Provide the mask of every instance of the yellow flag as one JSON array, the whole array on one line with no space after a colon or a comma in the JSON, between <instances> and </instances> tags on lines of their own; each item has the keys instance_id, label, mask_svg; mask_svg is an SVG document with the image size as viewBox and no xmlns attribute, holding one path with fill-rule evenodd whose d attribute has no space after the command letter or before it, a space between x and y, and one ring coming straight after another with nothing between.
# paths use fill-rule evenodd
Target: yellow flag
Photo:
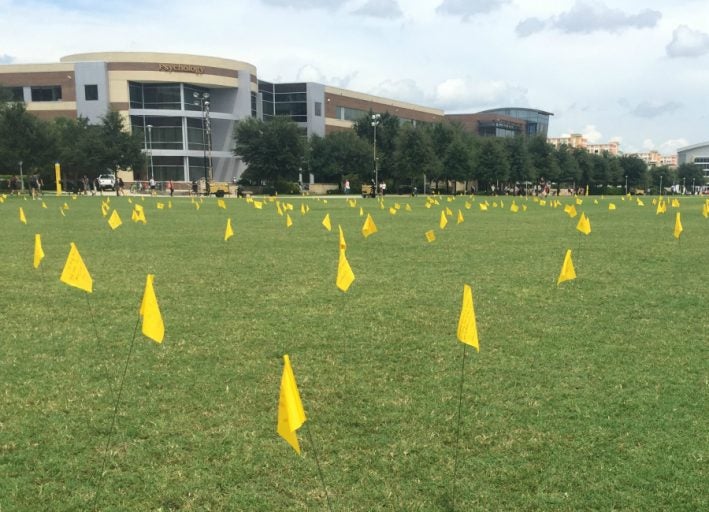
<instances>
[{"instance_id":1,"label":"yellow flag","mask_svg":"<svg viewBox=\"0 0 709 512\"><path fill-rule=\"evenodd\" d=\"M263 202L259 201L253 201L253 204L254 208L258 209L262 209L263 207Z\"/></svg>"},{"instance_id":2,"label":"yellow flag","mask_svg":"<svg viewBox=\"0 0 709 512\"><path fill-rule=\"evenodd\" d=\"M277 212L279 216L283 216L283 210L281 209L280 202L276 201Z\"/></svg>"},{"instance_id":3,"label":"yellow flag","mask_svg":"<svg viewBox=\"0 0 709 512\"><path fill-rule=\"evenodd\" d=\"M425 232L425 236L428 242L430 243L434 241L435 241L436 237L435 232L432 230L428 230L430 231Z\"/></svg>"},{"instance_id":4,"label":"yellow flag","mask_svg":"<svg viewBox=\"0 0 709 512\"><path fill-rule=\"evenodd\" d=\"M224 200L222 199L218 199L217 204L219 208L226 209L226 205Z\"/></svg>"},{"instance_id":5,"label":"yellow flag","mask_svg":"<svg viewBox=\"0 0 709 512\"><path fill-rule=\"evenodd\" d=\"M577 216L577 212L574 205L567 205L564 207L564 211L568 214L570 218L573 218Z\"/></svg>"},{"instance_id":6,"label":"yellow flag","mask_svg":"<svg viewBox=\"0 0 709 512\"><path fill-rule=\"evenodd\" d=\"M154 275L148 273L143 297L140 308L139 314L143 321L142 326L142 334L158 343L162 343L164 336L164 324L153 286Z\"/></svg>"},{"instance_id":7,"label":"yellow flag","mask_svg":"<svg viewBox=\"0 0 709 512\"><path fill-rule=\"evenodd\" d=\"M590 221L589 220L585 215L586 214L582 212L581 216L578 223L576 227L577 230L586 235L589 235L591 231Z\"/></svg>"},{"instance_id":8,"label":"yellow flag","mask_svg":"<svg viewBox=\"0 0 709 512\"><path fill-rule=\"evenodd\" d=\"M446 226L448 221L447 222L447 217L445 211L441 211L440 219L439 224L440 229L445 229Z\"/></svg>"},{"instance_id":9,"label":"yellow flag","mask_svg":"<svg viewBox=\"0 0 709 512\"><path fill-rule=\"evenodd\" d=\"M610 211L616 210L616 205L613 203L609 203L608 208L609 212Z\"/></svg>"},{"instance_id":10,"label":"yellow flag","mask_svg":"<svg viewBox=\"0 0 709 512\"><path fill-rule=\"evenodd\" d=\"M680 202L675 197L673 200L672 198L671 206L674 208L679 208L680 206Z\"/></svg>"},{"instance_id":11,"label":"yellow flag","mask_svg":"<svg viewBox=\"0 0 709 512\"><path fill-rule=\"evenodd\" d=\"M339 235L339 249L342 250L346 250L347 245L344 236L343 231L340 225L338 225Z\"/></svg>"},{"instance_id":12,"label":"yellow flag","mask_svg":"<svg viewBox=\"0 0 709 512\"><path fill-rule=\"evenodd\" d=\"M457 223L458 224L464 222L464 218L462 213L461 210L458 210Z\"/></svg>"},{"instance_id":13,"label":"yellow flag","mask_svg":"<svg viewBox=\"0 0 709 512\"><path fill-rule=\"evenodd\" d=\"M160 202L157 202L156 205L157 209L161 210L164 209L165 206L164 203Z\"/></svg>"},{"instance_id":14,"label":"yellow flag","mask_svg":"<svg viewBox=\"0 0 709 512\"><path fill-rule=\"evenodd\" d=\"M481 211L487 211L488 209L488 208L487 204L483 203L479 203L479 207Z\"/></svg>"},{"instance_id":15,"label":"yellow flag","mask_svg":"<svg viewBox=\"0 0 709 512\"><path fill-rule=\"evenodd\" d=\"M168 202L168 209L171 209L172 207L172 203L170 199Z\"/></svg>"},{"instance_id":16,"label":"yellow flag","mask_svg":"<svg viewBox=\"0 0 709 512\"><path fill-rule=\"evenodd\" d=\"M93 281L81 257L75 244L71 242L71 248L61 275L60 281L83 290L91 294Z\"/></svg>"},{"instance_id":17,"label":"yellow flag","mask_svg":"<svg viewBox=\"0 0 709 512\"><path fill-rule=\"evenodd\" d=\"M449 209L451 208L446 207L445 210L445 214L448 216L452 216L453 214L453 212ZM450 201L450 198L449 199Z\"/></svg>"},{"instance_id":18,"label":"yellow flag","mask_svg":"<svg viewBox=\"0 0 709 512\"><path fill-rule=\"evenodd\" d=\"M364 223L361 231L364 237L366 238L371 235L377 232L378 230L370 214L368 213Z\"/></svg>"},{"instance_id":19,"label":"yellow flag","mask_svg":"<svg viewBox=\"0 0 709 512\"><path fill-rule=\"evenodd\" d=\"M472 205L473 204L469 202L465 202L464 205L465 208L467 209L471 209Z\"/></svg>"},{"instance_id":20,"label":"yellow flag","mask_svg":"<svg viewBox=\"0 0 709 512\"><path fill-rule=\"evenodd\" d=\"M105 217L108 215L109 207L108 203L104 202L102 202L101 207L103 217Z\"/></svg>"},{"instance_id":21,"label":"yellow flag","mask_svg":"<svg viewBox=\"0 0 709 512\"><path fill-rule=\"evenodd\" d=\"M22 224L27 224L27 220L24 212L22 207L20 207L19 210L19 216L20 222L24 223Z\"/></svg>"},{"instance_id":22,"label":"yellow flag","mask_svg":"<svg viewBox=\"0 0 709 512\"><path fill-rule=\"evenodd\" d=\"M463 300L457 330L457 336L458 340L474 347L479 353L479 342L474 309L472 290L470 286L466 284L463 291Z\"/></svg>"},{"instance_id":23,"label":"yellow flag","mask_svg":"<svg viewBox=\"0 0 709 512\"><path fill-rule=\"evenodd\" d=\"M639 198L636 198L636 204L639 206L644 206L644 202Z\"/></svg>"},{"instance_id":24,"label":"yellow flag","mask_svg":"<svg viewBox=\"0 0 709 512\"><path fill-rule=\"evenodd\" d=\"M68 210L69 209L69 205L65 202L62 207L64 210Z\"/></svg>"},{"instance_id":25,"label":"yellow flag","mask_svg":"<svg viewBox=\"0 0 709 512\"><path fill-rule=\"evenodd\" d=\"M702 216L703 214L704 218L709 218L709 205L707 204L706 203L703 207Z\"/></svg>"},{"instance_id":26,"label":"yellow flag","mask_svg":"<svg viewBox=\"0 0 709 512\"><path fill-rule=\"evenodd\" d=\"M519 208L515 202L513 201L511 205L510 210L511 212L516 213L519 211Z\"/></svg>"},{"instance_id":27,"label":"yellow flag","mask_svg":"<svg viewBox=\"0 0 709 512\"><path fill-rule=\"evenodd\" d=\"M293 222L289 214L286 213L286 227L288 228L292 227L293 223Z\"/></svg>"},{"instance_id":28,"label":"yellow flag","mask_svg":"<svg viewBox=\"0 0 709 512\"><path fill-rule=\"evenodd\" d=\"M63 217L65 217L66 216L63 209L60 206L60 212Z\"/></svg>"},{"instance_id":29,"label":"yellow flag","mask_svg":"<svg viewBox=\"0 0 709 512\"><path fill-rule=\"evenodd\" d=\"M568 280L572 280L576 278L576 276L572 260L572 252L569 248L566 253L562 266L558 279L557 284L558 285L563 282Z\"/></svg>"},{"instance_id":30,"label":"yellow flag","mask_svg":"<svg viewBox=\"0 0 709 512\"><path fill-rule=\"evenodd\" d=\"M412 210L412 208L408 202L405 206L405 211L411 212Z\"/></svg>"},{"instance_id":31,"label":"yellow flag","mask_svg":"<svg viewBox=\"0 0 709 512\"><path fill-rule=\"evenodd\" d=\"M300 210L302 215L305 215L306 213L305 205L306 204L302 203L301 204Z\"/></svg>"},{"instance_id":32,"label":"yellow flag","mask_svg":"<svg viewBox=\"0 0 709 512\"><path fill-rule=\"evenodd\" d=\"M324 218L322 222L322 224L326 230L331 231L332 229L329 213L327 213Z\"/></svg>"},{"instance_id":33,"label":"yellow flag","mask_svg":"<svg viewBox=\"0 0 709 512\"><path fill-rule=\"evenodd\" d=\"M576 205L580 205L579 206L583 204L583 200L581 200L581 199L577 197L575 201Z\"/></svg>"},{"instance_id":34,"label":"yellow flag","mask_svg":"<svg viewBox=\"0 0 709 512\"><path fill-rule=\"evenodd\" d=\"M43 209L47 209L48 208L45 202L43 200L42 203L42 207Z\"/></svg>"},{"instance_id":35,"label":"yellow flag","mask_svg":"<svg viewBox=\"0 0 709 512\"><path fill-rule=\"evenodd\" d=\"M234 235L234 231L233 231L230 218L228 218L227 221L224 237L224 241L226 241Z\"/></svg>"},{"instance_id":36,"label":"yellow flag","mask_svg":"<svg viewBox=\"0 0 709 512\"><path fill-rule=\"evenodd\" d=\"M355 279L355 277L347 259L344 249L340 249L339 254L338 269L336 283L337 287L344 292L348 290L350 286Z\"/></svg>"},{"instance_id":37,"label":"yellow flag","mask_svg":"<svg viewBox=\"0 0 709 512\"><path fill-rule=\"evenodd\" d=\"M42 248L40 234L35 234L35 243L34 252L33 265L35 269L38 268L41 262L45 255Z\"/></svg>"},{"instance_id":38,"label":"yellow flag","mask_svg":"<svg viewBox=\"0 0 709 512\"><path fill-rule=\"evenodd\" d=\"M199 210L201 206L201 203L199 202L195 202L194 205L197 211L198 210Z\"/></svg>"},{"instance_id":39,"label":"yellow flag","mask_svg":"<svg viewBox=\"0 0 709 512\"><path fill-rule=\"evenodd\" d=\"M117 210L114 209L109 219L108 223L112 230L114 230L118 228L118 227L122 225L122 221L117 211Z\"/></svg>"},{"instance_id":40,"label":"yellow flag","mask_svg":"<svg viewBox=\"0 0 709 512\"><path fill-rule=\"evenodd\" d=\"M683 230L680 217L680 212L676 212L676 217L674 229L673 234L676 239L679 239L681 234Z\"/></svg>"},{"instance_id":41,"label":"yellow flag","mask_svg":"<svg viewBox=\"0 0 709 512\"><path fill-rule=\"evenodd\" d=\"M398 210L394 207L390 207L389 209L389 213L392 215L396 215L397 211Z\"/></svg>"},{"instance_id":42,"label":"yellow flag","mask_svg":"<svg viewBox=\"0 0 709 512\"><path fill-rule=\"evenodd\" d=\"M284 365L280 387L277 427L277 433L290 444L297 453L300 454L300 448L296 433L306 420L305 413L302 404L294 374L290 362L288 355L284 355Z\"/></svg>"},{"instance_id":43,"label":"yellow flag","mask_svg":"<svg viewBox=\"0 0 709 512\"><path fill-rule=\"evenodd\" d=\"M364 216L364 211L362 207L360 207L359 212L359 217Z\"/></svg>"}]
</instances>

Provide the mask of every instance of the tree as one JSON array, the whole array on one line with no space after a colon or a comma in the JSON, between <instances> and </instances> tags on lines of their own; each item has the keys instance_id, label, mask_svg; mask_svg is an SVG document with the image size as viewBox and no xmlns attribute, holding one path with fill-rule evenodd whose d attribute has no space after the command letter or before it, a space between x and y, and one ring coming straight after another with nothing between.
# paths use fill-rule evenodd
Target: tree
<instances>
[{"instance_id":1,"label":"tree","mask_svg":"<svg viewBox=\"0 0 709 512\"><path fill-rule=\"evenodd\" d=\"M622 172L623 179L627 178L627 182L629 190L633 188L642 189L644 190L647 185L647 166L644 161L635 156L623 156L618 159Z\"/></svg>"},{"instance_id":2,"label":"tree","mask_svg":"<svg viewBox=\"0 0 709 512\"><path fill-rule=\"evenodd\" d=\"M55 151L55 144L46 123L28 113L23 103L6 103L0 105L0 165L3 171L13 174L17 173L19 162L23 161L23 167L27 173L39 173L43 176L49 176L49 169L53 166Z\"/></svg>"},{"instance_id":3,"label":"tree","mask_svg":"<svg viewBox=\"0 0 709 512\"><path fill-rule=\"evenodd\" d=\"M581 174L578 160L575 151L567 145L563 144L557 150L556 154L559 167L559 182L566 187L571 187L578 183Z\"/></svg>"},{"instance_id":4,"label":"tree","mask_svg":"<svg viewBox=\"0 0 709 512\"><path fill-rule=\"evenodd\" d=\"M394 166L393 157L395 149L397 136L400 128L400 122L399 118L387 112L380 115L379 123L376 128L376 144L377 164L380 182L386 176L392 175ZM353 127L356 134L367 142L372 146L374 139L374 127L371 120L374 111L370 110L368 115L361 118L355 122ZM374 165L372 165L372 178L374 174Z\"/></svg>"},{"instance_id":5,"label":"tree","mask_svg":"<svg viewBox=\"0 0 709 512\"><path fill-rule=\"evenodd\" d=\"M240 156L248 166L244 174L245 178L275 185L279 181L296 181L304 160L305 150L304 138L299 130L298 125L287 117L274 117L271 121L266 122L253 118L244 119L238 123L235 135L235 154Z\"/></svg>"},{"instance_id":6,"label":"tree","mask_svg":"<svg viewBox=\"0 0 709 512\"><path fill-rule=\"evenodd\" d=\"M699 166L688 163L683 163L677 169L677 174L678 180L683 182L683 186L693 194L692 186L697 187L703 186L706 182L703 171Z\"/></svg>"},{"instance_id":7,"label":"tree","mask_svg":"<svg viewBox=\"0 0 709 512\"><path fill-rule=\"evenodd\" d=\"M474 177L474 158L472 146L466 143L463 134L458 134L451 142L445 151L442 163L447 177L456 180L465 181L465 191L469 189L468 184Z\"/></svg>"},{"instance_id":8,"label":"tree","mask_svg":"<svg viewBox=\"0 0 709 512\"><path fill-rule=\"evenodd\" d=\"M357 136L353 131L339 131L328 134L323 138L315 136L310 141L310 156L309 161L310 169L317 177L318 181L333 182L342 181L344 177L358 181L367 181L371 171L372 154L371 148L367 142Z\"/></svg>"},{"instance_id":9,"label":"tree","mask_svg":"<svg viewBox=\"0 0 709 512\"><path fill-rule=\"evenodd\" d=\"M410 125L405 125L399 132L396 142L394 158L396 173L396 177L410 182L413 187L417 178L437 164L437 161L429 134L427 130L416 128Z\"/></svg>"},{"instance_id":10,"label":"tree","mask_svg":"<svg viewBox=\"0 0 709 512\"><path fill-rule=\"evenodd\" d=\"M502 140L495 138L484 138L481 143L476 174L480 182L480 189L491 189L493 184L499 189L499 184L507 182L509 175L509 164Z\"/></svg>"},{"instance_id":11,"label":"tree","mask_svg":"<svg viewBox=\"0 0 709 512\"><path fill-rule=\"evenodd\" d=\"M529 139L528 148L535 174L539 179L543 179L548 182L553 182L558 181L560 173L559 166L553 146L548 143L544 137L538 136Z\"/></svg>"},{"instance_id":12,"label":"tree","mask_svg":"<svg viewBox=\"0 0 709 512\"><path fill-rule=\"evenodd\" d=\"M528 181L533 181L535 177L531 158L529 154L526 142L524 138L519 136L506 139L506 147L508 158L510 165L510 180L512 184L516 183L523 184Z\"/></svg>"}]
</instances>

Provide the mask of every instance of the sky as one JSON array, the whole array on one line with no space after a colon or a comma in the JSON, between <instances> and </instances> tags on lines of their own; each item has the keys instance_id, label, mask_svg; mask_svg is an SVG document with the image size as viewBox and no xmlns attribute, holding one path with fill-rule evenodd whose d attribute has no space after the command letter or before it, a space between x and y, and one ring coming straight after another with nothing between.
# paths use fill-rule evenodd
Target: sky
<instances>
[{"instance_id":1,"label":"sky","mask_svg":"<svg viewBox=\"0 0 709 512\"><path fill-rule=\"evenodd\" d=\"M0 0L0 64L51 63L68 54L111 51L150 51L204 55L244 61L256 65L258 78L270 81L313 81L458 113L513 106L534 108L554 113L549 125L549 137L581 132L592 144L619 140L623 153L657 150L664 154L674 153L677 148L709 140L709 3L705 0L345 0L169 0Z\"/></svg>"}]
</instances>

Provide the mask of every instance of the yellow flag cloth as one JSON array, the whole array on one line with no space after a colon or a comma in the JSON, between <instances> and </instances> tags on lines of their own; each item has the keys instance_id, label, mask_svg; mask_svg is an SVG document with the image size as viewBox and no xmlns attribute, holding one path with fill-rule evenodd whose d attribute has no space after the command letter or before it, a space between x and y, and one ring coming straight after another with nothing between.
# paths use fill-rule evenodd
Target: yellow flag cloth
<instances>
[{"instance_id":1,"label":"yellow flag cloth","mask_svg":"<svg viewBox=\"0 0 709 512\"><path fill-rule=\"evenodd\" d=\"M231 219L229 218L228 217L224 236L224 241L226 241L234 235L234 232L231 223Z\"/></svg>"},{"instance_id":2,"label":"yellow flag cloth","mask_svg":"<svg viewBox=\"0 0 709 512\"><path fill-rule=\"evenodd\" d=\"M27 220L24 212L22 207L20 207L19 210L19 219L23 224L27 224Z\"/></svg>"},{"instance_id":3,"label":"yellow flag cloth","mask_svg":"<svg viewBox=\"0 0 709 512\"><path fill-rule=\"evenodd\" d=\"M165 206L164 203L160 202L157 202L156 205L157 209L161 210L164 209Z\"/></svg>"},{"instance_id":4,"label":"yellow flag cloth","mask_svg":"<svg viewBox=\"0 0 709 512\"><path fill-rule=\"evenodd\" d=\"M138 222L138 212L135 210L133 210L131 216L131 220L134 222Z\"/></svg>"},{"instance_id":5,"label":"yellow flag cloth","mask_svg":"<svg viewBox=\"0 0 709 512\"><path fill-rule=\"evenodd\" d=\"M276 202L277 211L278 215L283 216L283 210L281 209L280 202Z\"/></svg>"},{"instance_id":6,"label":"yellow flag cloth","mask_svg":"<svg viewBox=\"0 0 709 512\"><path fill-rule=\"evenodd\" d=\"M296 433L306 420L305 413L302 404L294 374L290 362L288 355L284 355L284 366L281 381L278 411L277 432L282 438L286 440L297 453L300 454L300 448Z\"/></svg>"},{"instance_id":7,"label":"yellow flag cloth","mask_svg":"<svg viewBox=\"0 0 709 512\"><path fill-rule=\"evenodd\" d=\"M102 202L101 206L102 214L105 218L108 215L109 207L108 203L104 202Z\"/></svg>"},{"instance_id":8,"label":"yellow flag cloth","mask_svg":"<svg viewBox=\"0 0 709 512\"><path fill-rule=\"evenodd\" d=\"M557 284L558 285L563 282L568 280L572 280L576 278L576 276L572 260L572 252L569 248L566 253L558 279Z\"/></svg>"},{"instance_id":9,"label":"yellow flag cloth","mask_svg":"<svg viewBox=\"0 0 709 512\"><path fill-rule=\"evenodd\" d=\"M360 207L359 212L359 217L364 216L364 211L362 207Z\"/></svg>"},{"instance_id":10,"label":"yellow flag cloth","mask_svg":"<svg viewBox=\"0 0 709 512\"><path fill-rule=\"evenodd\" d=\"M511 205L510 210L511 212L516 213L519 211L519 208L514 201L513 201Z\"/></svg>"},{"instance_id":11,"label":"yellow flag cloth","mask_svg":"<svg viewBox=\"0 0 709 512\"><path fill-rule=\"evenodd\" d=\"M222 199L218 199L217 204L219 208L226 209L226 205L224 200Z\"/></svg>"},{"instance_id":12,"label":"yellow flag cloth","mask_svg":"<svg viewBox=\"0 0 709 512\"><path fill-rule=\"evenodd\" d=\"M430 231L425 232L425 236L428 242L430 243L434 241L435 241L436 237L435 232L432 230L428 230Z\"/></svg>"},{"instance_id":13,"label":"yellow flag cloth","mask_svg":"<svg viewBox=\"0 0 709 512\"><path fill-rule=\"evenodd\" d=\"M523 211L525 211L526 213L527 209L527 205L522 205L522 207Z\"/></svg>"},{"instance_id":14,"label":"yellow flag cloth","mask_svg":"<svg viewBox=\"0 0 709 512\"><path fill-rule=\"evenodd\" d=\"M41 242L41 238L40 234L36 234L35 237L34 255L33 262L34 269L38 268L41 262L45 255L42 248Z\"/></svg>"},{"instance_id":15,"label":"yellow flag cloth","mask_svg":"<svg viewBox=\"0 0 709 512\"><path fill-rule=\"evenodd\" d=\"M293 226L293 222L289 214L286 214L286 227L289 228Z\"/></svg>"},{"instance_id":16,"label":"yellow flag cloth","mask_svg":"<svg viewBox=\"0 0 709 512\"><path fill-rule=\"evenodd\" d=\"M61 207L60 210L61 215L65 217L66 216L63 209Z\"/></svg>"},{"instance_id":17,"label":"yellow flag cloth","mask_svg":"<svg viewBox=\"0 0 709 512\"><path fill-rule=\"evenodd\" d=\"M168 202L168 209L171 209L172 207L172 203L170 199Z\"/></svg>"},{"instance_id":18,"label":"yellow flag cloth","mask_svg":"<svg viewBox=\"0 0 709 512\"><path fill-rule=\"evenodd\" d=\"M42 203L42 207L43 209L47 209L48 208L45 202L43 200Z\"/></svg>"},{"instance_id":19,"label":"yellow flag cloth","mask_svg":"<svg viewBox=\"0 0 709 512\"><path fill-rule=\"evenodd\" d=\"M583 200L581 200L581 199L577 197L575 201L576 205L580 205L579 206L583 204Z\"/></svg>"},{"instance_id":20,"label":"yellow flag cloth","mask_svg":"<svg viewBox=\"0 0 709 512\"><path fill-rule=\"evenodd\" d=\"M486 211L488 210L488 206L484 203L479 203L479 207L481 211Z\"/></svg>"},{"instance_id":21,"label":"yellow flag cloth","mask_svg":"<svg viewBox=\"0 0 709 512\"><path fill-rule=\"evenodd\" d=\"M613 203L609 203L608 208L609 212L610 211L616 210L616 205Z\"/></svg>"},{"instance_id":22,"label":"yellow flag cloth","mask_svg":"<svg viewBox=\"0 0 709 512\"><path fill-rule=\"evenodd\" d=\"M572 218L576 217L577 213L577 212L574 205L566 205L564 208L564 212L568 214L570 218Z\"/></svg>"},{"instance_id":23,"label":"yellow flag cloth","mask_svg":"<svg viewBox=\"0 0 709 512\"><path fill-rule=\"evenodd\" d=\"M342 250L346 250L347 245L344 236L343 231L340 225L338 225L339 235L339 249Z\"/></svg>"},{"instance_id":24,"label":"yellow flag cloth","mask_svg":"<svg viewBox=\"0 0 709 512\"><path fill-rule=\"evenodd\" d=\"M394 207L390 207L389 209L389 213L392 215L396 215L397 211L398 210Z\"/></svg>"},{"instance_id":25,"label":"yellow flag cloth","mask_svg":"<svg viewBox=\"0 0 709 512\"><path fill-rule=\"evenodd\" d=\"M93 281L83 261L75 244L71 242L71 248L61 275L60 281L83 290L91 294Z\"/></svg>"},{"instance_id":26,"label":"yellow flag cloth","mask_svg":"<svg viewBox=\"0 0 709 512\"><path fill-rule=\"evenodd\" d=\"M644 206L644 202L639 198L637 198L636 201L637 205L640 206Z\"/></svg>"},{"instance_id":27,"label":"yellow flag cloth","mask_svg":"<svg viewBox=\"0 0 709 512\"><path fill-rule=\"evenodd\" d=\"M672 199L671 206L674 208L679 208L680 206L680 202L675 198L676 199Z\"/></svg>"},{"instance_id":28,"label":"yellow flag cloth","mask_svg":"<svg viewBox=\"0 0 709 512\"><path fill-rule=\"evenodd\" d=\"M473 301L472 290L468 284L464 285L462 306L457 329L457 336L458 340L474 347L479 353L479 342Z\"/></svg>"},{"instance_id":29,"label":"yellow flag cloth","mask_svg":"<svg viewBox=\"0 0 709 512\"><path fill-rule=\"evenodd\" d=\"M158 343L162 343L164 336L164 324L153 286L154 275L148 273L143 297L140 308L139 314L143 321L142 326L142 334Z\"/></svg>"},{"instance_id":30,"label":"yellow flag cloth","mask_svg":"<svg viewBox=\"0 0 709 512\"><path fill-rule=\"evenodd\" d=\"M411 212L412 211L412 207L407 203L405 206L405 211Z\"/></svg>"},{"instance_id":31,"label":"yellow flag cloth","mask_svg":"<svg viewBox=\"0 0 709 512\"><path fill-rule=\"evenodd\" d=\"M673 234L676 239L679 239L681 234L683 230L680 217L680 212L676 212L676 217L674 229Z\"/></svg>"},{"instance_id":32,"label":"yellow flag cloth","mask_svg":"<svg viewBox=\"0 0 709 512\"><path fill-rule=\"evenodd\" d=\"M202 205L198 202L195 202L194 205L197 211L198 210L199 210L201 206Z\"/></svg>"},{"instance_id":33,"label":"yellow flag cloth","mask_svg":"<svg viewBox=\"0 0 709 512\"><path fill-rule=\"evenodd\" d=\"M370 214L368 213L364 223L361 231L364 237L366 238L371 235L377 232L378 230Z\"/></svg>"},{"instance_id":34,"label":"yellow flag cloth","mask_svg":"<svg viewBox=\"0 0 709 512\"><path fill-rule=\"evenodd\" d=\"M254 208L258 209L262 209L263 207L263 202L259 201L253 201L253 204Z\"/></svg>"},{"instance_id":35,"label":"yellow flag cloth","mask_svg":"<svg viewBox=\"0 0 709 512\"><path fill-rule=\"evenodd\" d=\"M322 224L326 230L331 231L332 229L329 213L327 213L324 218L322 222Z\"/></svg>"},{"instance_id":36,"label":"yellow flag cloth","mask_svg":"<svg viewBox=\"0 0 709 512\"><path fill-rule=\"evenodd\" d=\"M346 257L345 250L340 249L339 254L338 269L336 283L337 286L341 291L346 292L355 279L353 272Z\"/></svg>"},{"instance_id":37,"label":"yellow flag cloth","mask_svg":"<svg viewBox=\"0 0 709 512\"><path fill-rule=\"evenodd\" d=\"M65 202L62 207L64 210L68 210L69 209L69 205Z\"/></svg>"},{"instance_id":38,"label":"yellow flag cloth","mask_svg":"<svg viewBox=\"0 0 709 512\"><path fill-rule=\"evenodd\" d=\"M300 210L302 215L305 215L306 213L305 205L306 204L302 203L301 204Z\"/></svg>"},{"instance_id":39,"label":"yellow flag cloth","mask_svg":"<svg viewBox=\"0 0 709 512\"><path fill-rule=\"evenodd\" d=\"M458 210L457 223L458 224L464 222L464 218L462 213L461 210Z\"/></svg>"},{"instance_id":40,"label":"yellow flag cloth","mask_svg":"<svg viewBox=\"0 0 709 512\"><path fill-rule=\"evenodd\" d=\"M439 224L440 229L445 229L446 226L448 221L447 222L447 217L444 211L441 211L440 219Z\"/></svg>"},{"instance_id":41,"label":"yellow flag cloth","mask_svg":"<svg viewBox=\"0 0 709 512\"><path fill-rule=\"evenodd\" d=\"M465 208L467 209L471 209L472 205L473 204L469 202L465 202L464 205Z\"/></svg>"},{"instance_id":42,"label":"yellow flag cloth","mask_svg":"<svg viewBox=\"0 0 709 512\"><path fill-rule=\"evenodd\" d=\"M586 214L582 212L581 216L578 223L576 227L577 230L586 235L589 235L591 231L590 221L589 220L585 215Z\"/></svg>"},{"instance_id":43,"label":"yellow flag cloth","mask_svg":"<svg viewBox=\"0 0 709 512\"><path fill-rule=\"evenodd\" d=\"M118 227L122 225L122 221L117 211L117 210L114 209L109 219L108 223L112 230L114 230L118 228Z\"/></svg>"},{"instance_id":44,"label":"yellow flag cloth","mask_svg":"<svg viewBox=\"0 0 709 512\"><path fill-rule=\"evenodd\" d=\"M703 207L702 216L703 214L704 218L709 218L709 205L705 204Z\"/></svg>"},{"instance_id":45,"label":"yellow flag cloth","mask_svg":"<svg viewBox=\"0 0 709 512\"><path fill-rule=\"evenodd\" d=\"M445 214L448 216L452 216L453 214L453 212L449 209L451 208L446 207L445 210Z\"/></svg>"}]
</instances>

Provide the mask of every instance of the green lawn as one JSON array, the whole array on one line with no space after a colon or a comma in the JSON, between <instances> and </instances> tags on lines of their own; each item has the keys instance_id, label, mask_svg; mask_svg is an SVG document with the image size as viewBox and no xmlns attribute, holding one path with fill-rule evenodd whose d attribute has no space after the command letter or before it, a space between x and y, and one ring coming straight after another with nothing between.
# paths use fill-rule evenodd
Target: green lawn
<instances>
[{"instance_id":1,"label":"green lawn","mask_svg":"<svg viewBox=\"0 0 709 512\"><path fill-rule=\"evenodd\" d=\"M386 198L384 210L373 199L358 199L354 209L342 199L283 198L293 205L291 229L270 201L259 211L242 199L226 199L226 211L209 198L198 209L186 198L173 199L172 208L156 209L157 198L132 199L145 207L147 225L132 223L128 197L110 197L125 224L111 232L97 197L45 198L45 203L9 197L0 205L2 281L0 294L0 511L159 510L227 511L327 510L308 430L315 444L335 511L604 510L708 510L708 431L709 220L701 216L702 198L682 198L681 207L657 216L648 196L643 207L622 198L587 198L576 208L589 216L593 232L585 238L562 209L524 201L528 211L509 212L510 198L484 212L461 197L426 208L424 198ZM155 288L166 326L165 342L161 346L139 335L132 354L103 479L100 475L115 401L148 272L155 274ZM298 433L304 454L300 457L275 433L282 356L289 353L309 422ZM478 354L468 346L457 482L452 480L463 345L455 339L464 283L472 285L481 347ZM58 281L71 243L75 242L94 280L94 293L87 294ZM346 294L335 287L338 252L337 224L342 224L356 281ZM572 249L577 280L555 285L566 249ZM372 214L380 231L364 240L359 207ZM35 234L40 232L46 257L38 271L31 267ZM672 237L676 211L681 211L684 232L679 242ZM454 213L444 231L438 227L441 209L449 207ZM231 218L236 236L223 242L227 216ZM329 211L334 229L328 233L320 223ZM427 244L423 232L434 228L438 240ZM387 210L398 201L402 207L395 216ZM25 210L27 226L19 222L19 206ZM466 221L455 224L459 208Z\"/></svg>"}]
</instances>

